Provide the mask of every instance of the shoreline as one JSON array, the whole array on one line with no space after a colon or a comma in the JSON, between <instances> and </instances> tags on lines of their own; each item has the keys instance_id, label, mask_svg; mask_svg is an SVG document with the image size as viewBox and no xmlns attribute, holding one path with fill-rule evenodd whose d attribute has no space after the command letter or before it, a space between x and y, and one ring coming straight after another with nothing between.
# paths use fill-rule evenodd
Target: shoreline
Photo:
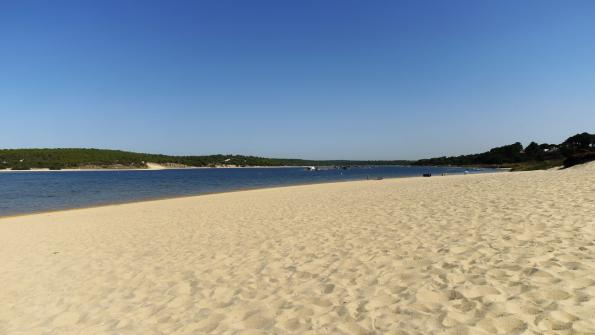
<instances>
[{"instance_id":1,"label":"shoreline","mask_svg":"<svg viewBox=\"0 0 595 335\"><path fill-rule=\"evenodd\" d=\"M403 176L401 177L390 177L379 180L373 179L360 179L346 180L326 181L303 183L287 185L255 187L222 191L209 192L197 194L159 197L119 202L112 202L87 206L48 210L33 212L8 215L0 215L0 221L4 219L33 215L39 215L62 212L97 208L123 205L158 201L200 197L231 193L245 192L263 190L287 188L315 185L319 185L356 182L380 182L384 180L393 180L419 178L428 179L421 176ZM472 173L470 174L451 174L443 176L433 176L436 177L468 177L474 175L480 175L485 173ZM521 173L526 171L517 171ZM494 174L498 172L490 172Z\"/></svg>"}]
</instances>

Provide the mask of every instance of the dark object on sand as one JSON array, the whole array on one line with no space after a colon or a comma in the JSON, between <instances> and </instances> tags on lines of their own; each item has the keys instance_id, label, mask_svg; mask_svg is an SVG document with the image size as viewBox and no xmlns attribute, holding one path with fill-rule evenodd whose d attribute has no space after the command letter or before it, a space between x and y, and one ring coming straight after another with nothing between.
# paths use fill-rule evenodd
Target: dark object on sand
<instances>
[{"instance_id":1,"label":"dark object on sand","mask_svg":"<svg viewBox=\"0 0 595 335\"><path fill-rule=\"evenodd\" d=\"M383 180L383 177L376 177L376 180Z\"/></svg>"},{"instance_id":2,"label":"dark object on sand","mask_svg":"<svg viewBox=\"0 0 595 335\"><path fill-rule=\"evenodd\" d=\"M431 173L425 173L421 176L426 177L431 177Z\"/></svg>"}]
</instances>

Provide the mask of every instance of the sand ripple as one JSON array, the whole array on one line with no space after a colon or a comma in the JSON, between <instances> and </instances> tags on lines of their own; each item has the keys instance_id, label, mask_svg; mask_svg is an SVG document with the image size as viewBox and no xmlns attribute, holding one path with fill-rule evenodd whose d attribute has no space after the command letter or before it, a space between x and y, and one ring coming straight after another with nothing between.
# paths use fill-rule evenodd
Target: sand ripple
<instances>
[{"instance_id":1,"label":"sand ripple","mask_svg":"<svg viewBox=\"0 0 595 335\"><path fill-rule=\"evenodd\" d=\"M0 219L0 334L443 334L595 334L595 163L566 170L353 182L260 190L150 202Z\"/></svg>"}]
</instances>

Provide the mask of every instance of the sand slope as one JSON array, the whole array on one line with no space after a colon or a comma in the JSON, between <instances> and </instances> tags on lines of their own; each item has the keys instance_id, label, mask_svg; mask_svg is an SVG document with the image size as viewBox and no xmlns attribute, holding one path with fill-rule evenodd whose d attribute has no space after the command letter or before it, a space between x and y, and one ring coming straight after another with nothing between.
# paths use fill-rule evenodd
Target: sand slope
<instances>
[{"instance_id":1,"label":"sand slope","mask_svg":"<svg viewBox=\"0 0 595 335\"><path fill-rule=\"evenodd\" d=\"M112 206L0 219L0 334L469 334L595 334L595 163L561 171L546 171L351 182L250 191Z\"/></svg>"}]
</instances>

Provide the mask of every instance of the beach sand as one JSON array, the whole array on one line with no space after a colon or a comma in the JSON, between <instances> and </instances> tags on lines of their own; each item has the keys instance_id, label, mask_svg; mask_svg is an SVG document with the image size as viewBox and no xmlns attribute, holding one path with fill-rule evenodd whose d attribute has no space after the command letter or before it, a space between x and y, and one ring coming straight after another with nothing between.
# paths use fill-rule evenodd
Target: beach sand
<instances>
[{"instance_id":1,"label":"beach sand","mask_svg":"<svg viewBox=\"0 0 595 335\"><path fill-rule=\"evenodd\" d=\"M276 188L73 210L0 219L0 334L487 334L595 334L595 163L563 170L363 181Z\"/></svg>"}]
</instances>

